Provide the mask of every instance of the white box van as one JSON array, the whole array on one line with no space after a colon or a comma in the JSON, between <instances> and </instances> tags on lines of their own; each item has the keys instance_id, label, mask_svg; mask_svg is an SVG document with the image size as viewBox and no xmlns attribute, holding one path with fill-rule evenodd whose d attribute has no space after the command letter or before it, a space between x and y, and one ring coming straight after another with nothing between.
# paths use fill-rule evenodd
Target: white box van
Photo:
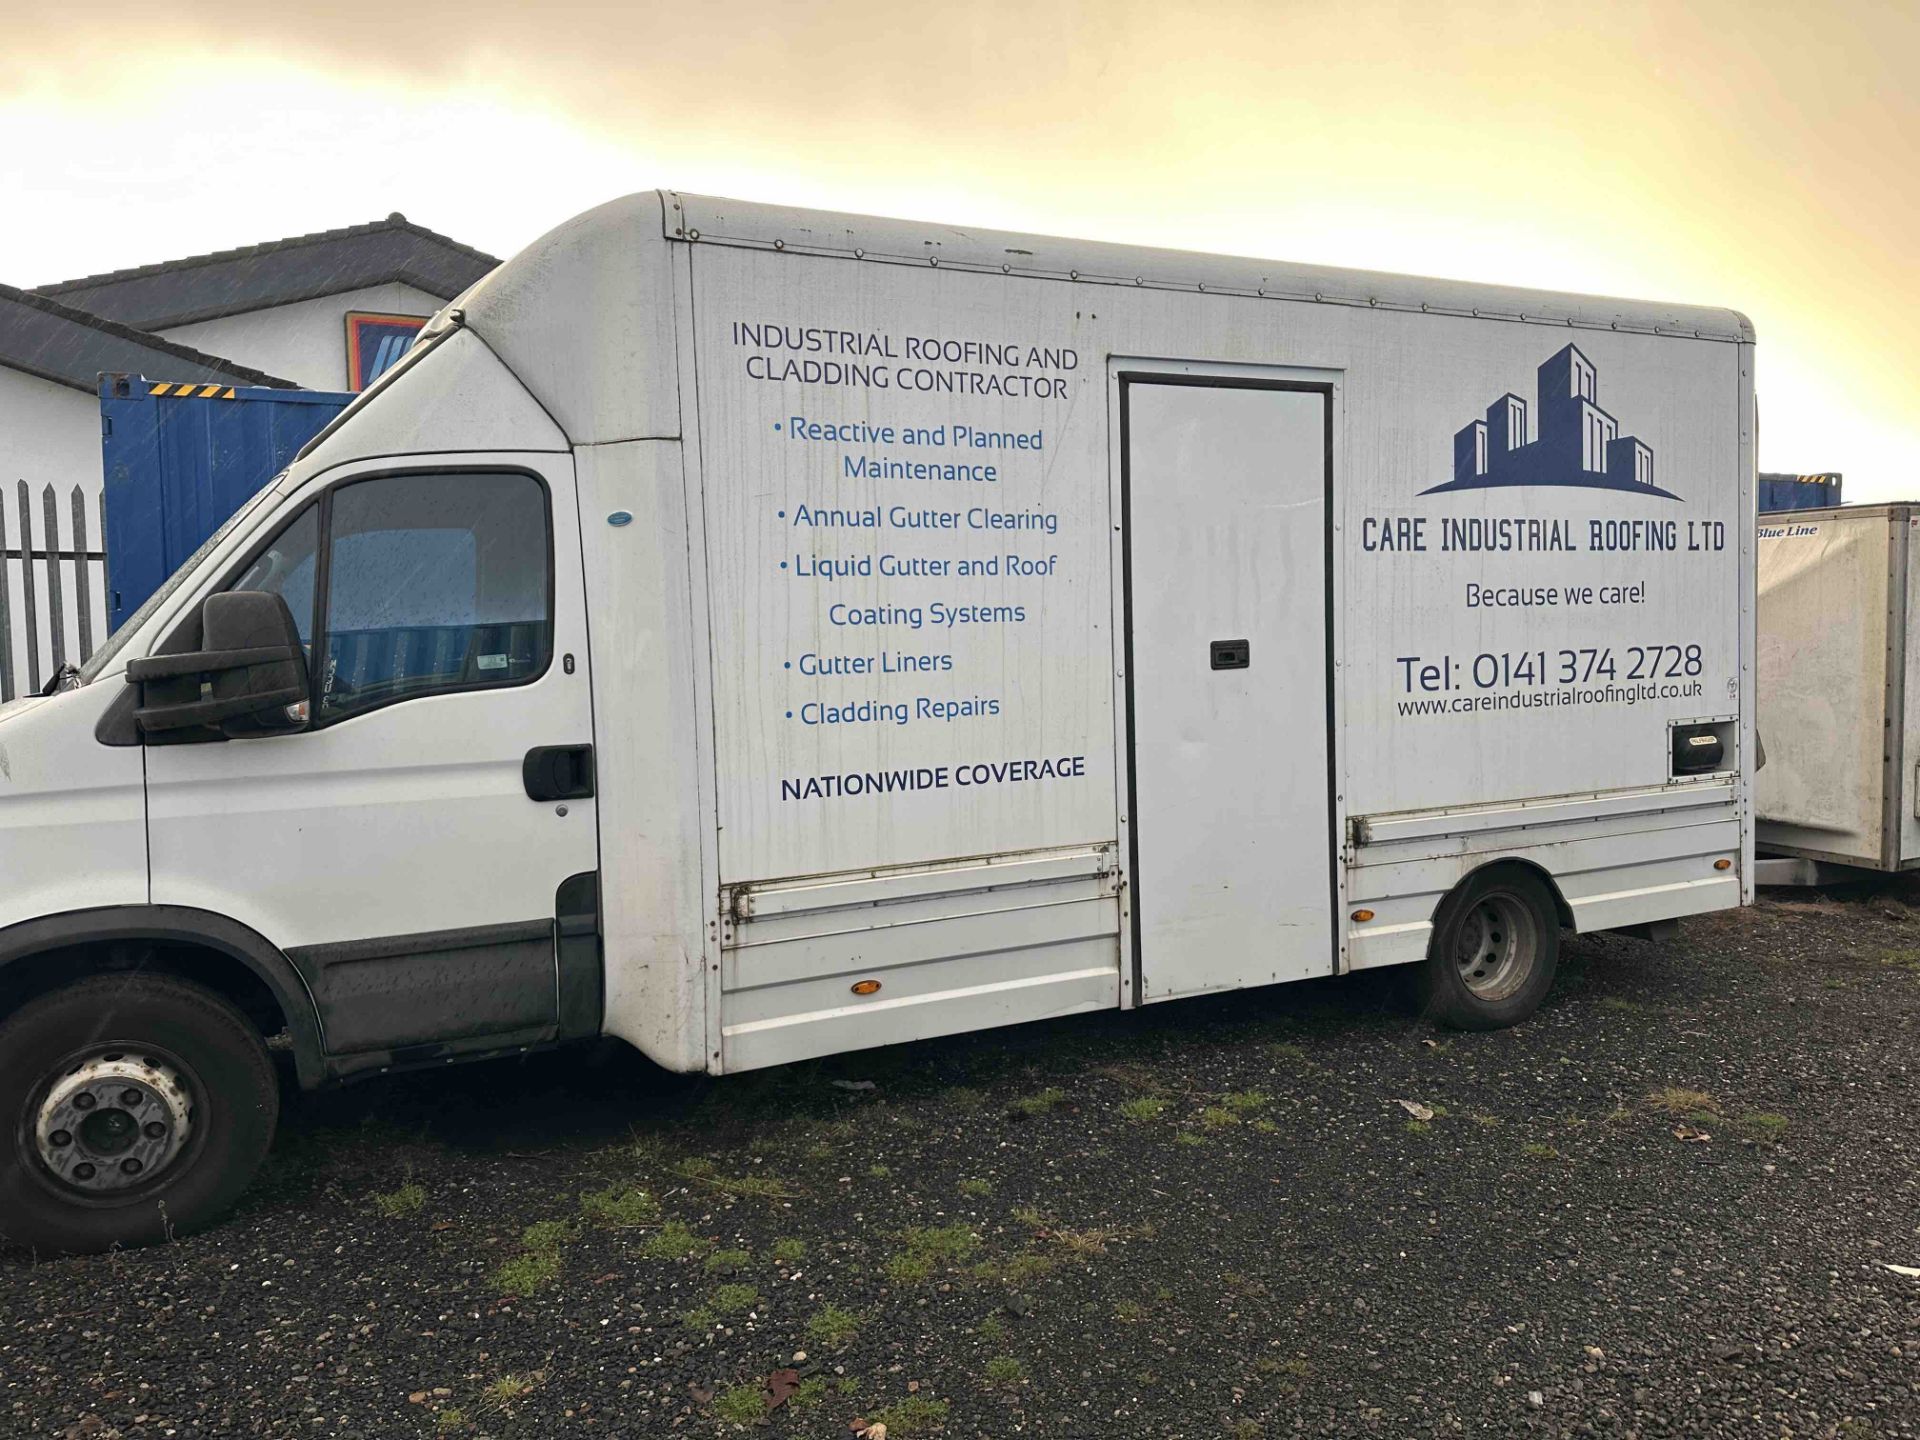
<instances>
[{"instance_id":1,"label":"white box van","mask_svg":"<svg viewBox=\"0 0 1920 1440\"><path fill-rule=\"evenodd\" d=\"M1559 931L1641 927L1748 899L1754 470L1750 327L1738 314L982 232L647 192L594 210L541 239L434 319L417 347L213 538L63 690L10 707L0 724L1 1226L12 1239L78 1249L205 1224L243 1187L269 1142L277 1101L261 1034L287 1033L301 1084L616 1035L670 1070L723 1073L938 1034L1421 961L1434 1014L1458 1026L1503 1026L1531 1013L1553 977Z\"/></svg>"}]
</instances>

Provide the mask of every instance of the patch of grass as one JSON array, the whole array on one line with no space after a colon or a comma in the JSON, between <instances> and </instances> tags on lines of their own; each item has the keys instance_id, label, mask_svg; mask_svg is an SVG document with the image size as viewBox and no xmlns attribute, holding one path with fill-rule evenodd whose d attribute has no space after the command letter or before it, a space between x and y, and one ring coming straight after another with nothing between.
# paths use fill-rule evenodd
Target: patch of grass
<instances>
[{"instance_id":1,"label":"patch of grass","mask_svg":"<svg viewBox=\"0 0 1920 1440\"><path fill-rule=\"evenodd\" d=\"M762 1304L761 1298L754 1286L746 1284L726 1284L718 1287L703 1305L684 1313L682 1320L688 1329L707 1330L724 1319L745 1314Z\"/></svg>"},{"instance_id":2,"label":"patch of grass","mask_svg":"<svg viewBox=\"0 0 1920 1440\"><path fill-rule=\"evenodd\" d=\"M1521 1153L1532 1159L1557 1161L1563 1158L1560 1152L1552 1146L1538 1142L1528 1142L1521 1147Z\"/></svg>"},{"instance_id":3,"label":"patch of grass","mask_svg":"<svg viewBox=\"0 0 1920 1440\"><path fill-rule=\"evenodd\" d=\"M809 1341L820 1346L840 1346L851 1340L859 1332L861 1321L856 1314L840 1306L829 1303L817 1311L807 1322L805 1332Z\"/></svg>"},{"instance_id":4,"label":"patch of grass","mask_svg":"<svg viewBox=\"0 0 1920 1440\"><path fill-rule=\"evenodd\" d=\"M1137 1301L1124 1299L1115 1303L1113 1311L1114 1318L1121 1323L1133 1324L1145 1321L1150 1313L1146 1306Z\"/></svg>"},{"instance_id":5,"label":"patch of grass","mask_svg":"<svg viewBox=\"0 0 1920 1440\"><path fill-rule=\"evenodd\" d=\"M1704 1129L1718 1124L1722 1117L1716 1112L1702 1109L1690 1111L1681 1117L1684 1123L1698 1129Z\"/></svg>"},{"instance_id":6,"label":"patch of grass","mask_svg":"<svg viewBox=\"0 0 1920 1440\"><path fill-rule=\"evenodd\" d=\"M1265 1134L1277 1133L1281 1128L1278 1123L1269 1118L1263 1117L1257 1117L1251 1123L1251 1128L1258 1132Z\"/></svg>"},{"instance_id":7,"label":"patch of grass","mask_svg":"<svg viewBox=\"0 0 1920 1440\"><path fill-rule=\"evenodd\" d=\"M1280 1391L1288 1395L1298 1395L1304 1383L1312 1374L1312 1366L1306 1358L1297 1356L1283 1360L1274 1356L1264 1356L1255 1362L1255 1370L1263 1376L1271 1377Z\"/></svg>"},{"instance_id":8,"label":"patch of grass","mask_svg":"<svg viewBox=\"0 0 1920 1440\"><path fill-rule=\"evenodd\" d=\"M1426 1135L1432 1130L1432 1123L1410 1118L1403 1122L1403 1129L1410 1134L1419 1135Z\"/></svg>"},{"instance_id":9,"label":"patch of grass","mask_svg":"<svg viewBox=\"0 0 1920 1440\"><path fill-rule=\"evenodd\" d=\"M442 1435L450 1435L469 1428L471 1422L465 1411L457 1407L448 1407L437 1412L434 1421L435 1432Z\"/></svg>"},{"instance_id":10,"label":"patch of grass","mask_svg":"<svg viewBox=\"0 0 1920 1440\"><path fill-rule=\"evenodd\" d=\"M1160 1087L1159 1073L1152 1067L1142 1063L1130 1061L1120 1061L1101 1064L1091 1067L1094 1073L1112 1081L1127 1089L1150 1092L1157 1091Z\"/></svg>"},{"instance_id":11,"label":"patch of grass","mask_svg":"<svg viewBox=\"0 0 1920 1440\"><path fill-rule=\"evenodd\" d=\"M961 1195L972 1198L983 1198L992 1194L993 1187L989 1181L978 1177L961 1180L957 1190Z\"/></svg>"},{"instance_id":12,"label":"patch of grass","mask_svg":"<svg viewBox=\"0 0 1920 1440\"><path fill-rule=\"evenodd\" d=\"M1057 1087L1048 1087L1034 1094L1018 1098L1009 1107L1011 1111L1030 1118L1047 1113L1065 1102L1066 1096L1064 1091Z\"/></svg>"},{"instance_id":13,"label":"patch of grass","mask_svg":"<svg viewBox=\"0 0 1920 1440\"><path fill-rule=\"evenodd\" d=\"M390 1191L372 1193L371 1199L374 1206L383 1217L391 1219L409 1218L418 1214L424 1209L427 1197L426 1189L417 1183L408 1182Z\"/></svg>"},{"instance_id":14,"label":"patch of grass","mask_svg":"<svg viewBox=\"0 0 1920 1440\"><path fill-rule=\"evenodd\" d=\"M1791 1124L1786 1116L1770 1112L1748 1112L1741 1115L1735 1123L1744 1134L1755 1140L1776 1141L1784 1135Z\"/></svg>"},{"instance_id":15,"label":"patch of grass","mask_svg":"<svg viewBox=\"0 0 1920 1440\"><path fill-rule=\"evenodd\" d=\"M1185 1146L1194 1147L1204 1146L1206 1142L1203 1136L1195 1132L1182 1130L1175 1135L1175 1143Z\"/></svg>"},{"instance_id":16,"label":"patch of grass","mask_svg":"<svg viewBox=\"0 0 1920 1440\"><path fill-rule=\"evenodd\" d=\"M1831 991L1844 991L1851 988L1850 983L1842 977L1830 976L1822 980L1822 988Z\"/></svg>"},{"instance_id":17,"label":"patch of grass","mask_svg":"<svg viewBox=\"0 0 1920 1440\"><path fill-rule=\"evenodd\" d=\"M1649 1093L1645 1102L1648 1107L1671 1115L1685 1115L1691 1112L1703 1112L1717 1117L1722 1109L1711 1094L1702 1091L1668 1086Z\"/></svg>"},{"instance_id":18,"label":"patch of grass","mask_svg":"<svg viewBox=\"0 0 1920 1440\"><path fill-rule=\"evenodd\" d=\"M1139 1123L1156 1119L1166 1110L1168 1103L1165 1099L1151 1095L1139 1095L1122 1102L1118 1108L1119 1114L1128 1121Z\"/></svg>"},{"instance_id":19,"label":"patch of grass","mask_svg":"<svg viewBox=\"0 0 1920 1440\"><path fill-rule=\"evenodd\" d=\"M1265 1108L1271 1104L1271 1095L1259 1090L1248 1090L1226 1094L1221 1102L1229 1111L1243 1115L1253 1113Z\"/></svg>"},{"instance_id":20,"label":"patch of grass","mask_svg":"<svg viewBox=\"0 0 1920 1440\"><path fill-rule=\"evenodd\" d=\"M969 1258L977 1246L977 1238L965 1224L958 1223L940 1227L915 1227L898 1234L903 1247L887 1260L885 1270L889 1278L898 1284L915 1284L929 1279L937 1269L951 1268Z\"/></svg>"},{"instance_id":21,"label":"patch of grass","mask_svg":"<svg viewBox=\"0 0 1920 1440\"><path fill-rule=\"evenodd\" d=\"M1250 1418L1242 1417L1230 1421L1226 1433L1234 1440L1262 1440L1266 1432L1260 1423Z\"/></svg>"},{"instance_id":22,"label":"patch of grass","mask_svg":"<svg viewBox=\"0 0 1920 1440\"><path fill-rule=\"evenodd\" d=\"M1239 1124L1239 1116L1224 1106L1211 1106L1202 1109L1199 1113L1199 1121L1204 1129L1220 1129Z\"/></svg>"},{"instance_id":23,"label":"patch of grass","mask_svg":"<svg viewBox=\"0 0 1920 1440\"><path fill-rule=\"evenodd\" d=\"M751 1261L751 1253L743 1249L714 1250L704 1260L704 1268L710 1273L726 1273L739 1271L747 1267Z\"/></svg>"},{"instance_id":24,"label":"patch of grass","mask_svg":"<svg viewBox=\"0 0 1920 1440\"><path fill-rule=\"evenodd\" d=\"M1003 1262L987 1262L975 1268L974 1273L977 1278L990 1281L996 1280L1012 1288L1018 1289L1027 1286L1058 1269L1061 1261L1059 1256L1034 1249L1027 1249Z\"/></svg>"},{"instance_id":25,"label":"patch of grass","mask_svg":"<svg viewBox=\"0 0 1920 1440\"><path fill-rule=\"evenodd\" d=\"M1639 1015L1655 1013L1658 1007L1626 997L1614 995L1607 995L1600 998L1599 1007L1603 1010L1616 1013Z\"/></svg>"},{"instance_id":26,"label":"patch of grass","mask_svg":"<svg viewBox=\"0 0 1920 1440\"><path fill-rule=\"evenodd\" d=\"M1053 1222L1053 1217L1031 1205L1015 1206L1010 1213L1013 1219L1029 1229L1039 1230L1049 1227Z\"/></svg>"},{"instance_id":27,"label":"patch of grass","mask_svg":"<svg viewBox=\"0 0 1920 1440\"><path fill-rule=\"evenodd\" d=\"M827 1385L824 1378L816 1375L801 1381L788 1398L786 1405L788 1409L799 1411L809 1410L824 1402L827 1392Z\"/></svg>"},{"instance_id":28,"label":"patch of grass","mask_svg":"<svg viewBox=\"0 0 1920 1440\"><path fill-rule=\"evenodd\" d=\"M648 1191L635 1187L610 1186L605 1189L583 1193L580 1198L580 1208L584 1217L594 1223L615 1228L631 1228L655 1224L660 1218L660 1207L657 1200Z\"/></svg>"},{"instance_id":29,"label":"patch of grass","mask_svg":"<svg viewBox=\"0 0 1920 1440\"><path fill-rule=\"evenodd\" d=\"M1912 948L1886 950L1880 955L1880 963L1887 967L1920 975L1920 949Z\"/></svg>"},{"instance_id":30,"label":"patch of grass","mask_svg":"<svg viewBox=\"0 0 1920 1440\"><path fill-rule=\"evenodd\" d=\"M731 1387L715 1396L712 1405L713 1414L721 1420L735 1423L748 1424L760 1419L766 1414L767 1404L764 1388L758 1384L744 1384Z\"/></svg>"},{"instance_id":31,"label":"patch of grass","mask_svg":"<svg viewBox=\"0 0 1920 1440\"><path fill-rule=\"evenodd\" d=\"M682 1161L673 1172L689 1182L729 1196L774 1199L797 1199L799 1194L774 1176L752 1176L730 1177L722 1175L712 1161L702 1156Z\"/></svg>"},{"instance_id":32,"label":"patch of grass","mask_svg":"<svg viewBox=\"0 0 1920 1440\"><path fill-rule=\"evenodd\" d=\"M1265 1047L1266 1053L1273 1059L1287 1063L1304 1065L1310 1063L1306 1052L1300 1045L1290 1042L1277 1041L1268 1043Z\"/></svg>"},{"instance_id":33,"label":"patch of grass","mask_svg":"<svg viewBox=\"0 0 1920 1440\"><path fill-rule=\"evenodd\" d=\"M1474 1111L1469 1113L1469 1119L1477 1126L1488 1129L1496 1128L1502 1123L1499 1117L1489 1112L1481 1111Z\"/></svg>"},{"instance_id":34,"label":"patch of grass","mask_svg":"<svg viewBox=\"0 0 1920 1440\"><path fill-rule=\"evenodd\" d=\"M1008 1333L1006 1324L998 1314L990 1314L979 1322L975 1328L978 1336L993 1343L997 1343L1005 1339Z\"/></svg>"},{"instance_id":35,"label":"patch of grass","mask_svg":"<svg viewBox=\"0 0 1920 1440\"><path fill-rule=\"evenodd\" d=\"M961 1085L948 1088L943 1094L946 1101L955 1108L964 1112L978 1111L985 1103L986 1098L982 1092L973 1087Z\"/></svg>"},{"instance_id":36,"label":"patch of grass","mask_svg":"<svg viewBox=\"0 0 1920 1440\"><path fill-rule=\"evenodd\" d=\"M788 1264L797 1263L806 1257L807 1249L805 1242L795 1237L783 1237L775 1240L771 1248L771 1254L776 1261Z\"/></svg>"},{"instance_id":37,"label":"patch of grass","mask_svg":"<svg viewBox=\"0 0 1920 1440\"><path fill-rule=\"evenodd\" d=\"M707 1247L708 1242L697 1236L681 1221L668 1221L640 1245L640 1253L644 1258L670 1260L684 1259Z\"/></svg>"},{"instance_id":38,"label":"patch of grass","mask_svg":"<svg viewBox=\"0 0 1920 1440\"><path fill-rule=\"evenodd\" d=\"M521 1244L526 1250L539 1252L554 1251L577 1240L579 1231L571 1222L560 1220L545 1220L530 1225L522 1232Z\"/></svg>"},{"instance_id":39,"label":"patch of grass","mask_svg":"<svg viewBox=\"0 0 1920 1440\"><path fill-rule=\"evenodd\" d=\"M888 1440L898 1440L942 1428L948 1416L949 1402L914 1395L866 1417L871 1424L885 1424Z\"/></svg>"},{"instance_id":40,"label":"patch of grass","mask_svg":"<svg viewBox=\"0 0 1920 1440\"><path fill-rule=\"evenodd\" d=\"M982 1373L987 1384L998 1387L1010 1387L1018 1385L1024 1378L1024 1368L1018 1359L1012 1356L1000 1355L990 1358L985 1365Z\"/></svg>"},{"instance_id":41,"label":"patch of grass","mask_svg":"<svg viewBox=\"0 0 1920 1440\"><path fill-rule=\"evenodd\" d=\"M506 1374L497 1378L485 1387L483 1394L487 1402L495 1408L504 1409L522 1399L536 1388L536 1379L516 1374Z\"/></svg>"},{"instance_id":42,"label":"patch of grass","mask_svg":"<svg viewBox=\"0 0 1920 1440\"><path fill-rule=\"evenodd\" d=\"M502 1292L526 1299L557 1278L563 1266L562 1254L557 1250L529 1251L510 1258L499 1265L493 1273L493 1285Z\"/></svg>"},{"instance_id":43,"label":"patch of grass","mask_svg":"<svg viewBox=\"0 0 1920 1440\"><path fill-rule=\"evenodd\" d=\"M868 1167L867 1173L868 1179L883 1180L890 1178L892 1172L889 1167L883 1164L874 1164Z\"/></svg>"}]
</instances>

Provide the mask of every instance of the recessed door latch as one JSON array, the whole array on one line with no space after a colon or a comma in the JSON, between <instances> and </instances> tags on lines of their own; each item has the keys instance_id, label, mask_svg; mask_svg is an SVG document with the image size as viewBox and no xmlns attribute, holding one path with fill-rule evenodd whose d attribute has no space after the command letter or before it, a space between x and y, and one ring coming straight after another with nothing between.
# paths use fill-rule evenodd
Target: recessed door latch
<instances>
[{"instance_id":1,"label":"recessed door latch","mask_svg":"<svg viewBox=\"0 0 1920 1440\"><path fill-rule=\"evenodd\" d=\"M1212 670L1247 669L1250 665L1250 641L1246 639L1218 640L1210 642L1210 661Z\"/></svg>"}]
</instances>

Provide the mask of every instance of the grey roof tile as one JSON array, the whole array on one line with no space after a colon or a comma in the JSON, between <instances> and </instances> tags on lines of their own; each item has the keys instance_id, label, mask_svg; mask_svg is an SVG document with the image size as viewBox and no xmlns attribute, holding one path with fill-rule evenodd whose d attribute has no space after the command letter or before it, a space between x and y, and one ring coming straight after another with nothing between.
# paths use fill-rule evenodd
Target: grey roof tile
<instances>
[{"instance_id":1,"label":"grey roof tile","mask_svg":"<svg viewBox=\"0 0 1920 1440\"><path fill-rule=\"evenodd\" d=\"M143 330L163 329L388 283L405 283L445 300L459 294L499 264L498 259L410 222L397 212L381 221L39 286L33 292Z\"/></svg>"},{"instance_id":2,"label":"grey roof tile","mask_svg":"<svg viewBox=\"0 0 1920 1440\"><path fill-rule=\"evenodd\" d=\"M294 383L26 291L0 284L0 365L83 391L96 391L100 372L140 373L156 380L218 382L225 384L295 388Z\"/></svg>"}]
</instances>

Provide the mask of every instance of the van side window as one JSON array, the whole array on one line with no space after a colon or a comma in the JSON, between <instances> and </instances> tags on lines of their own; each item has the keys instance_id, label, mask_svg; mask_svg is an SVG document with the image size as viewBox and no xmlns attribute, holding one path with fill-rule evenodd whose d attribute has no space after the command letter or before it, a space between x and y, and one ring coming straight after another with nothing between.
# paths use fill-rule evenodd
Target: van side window
<instances>
[{"instance_id":1,"label":"van side window","mask_svg":"<svg viewBox=\"0 0 1920 1440\"><path fill-rule=\"evenodd\" d=\"M325 723L412 695L519 684L545 671L551 650L550 526L545 488L531 476L509 473L391 476L343 485L332 493L318 720Z\"/></svg>"},{"instance_id":2,"label":"van side window","mask_svg":"<svg viewBox=\"0 0 1920 1440\"><path fill-rule=\"evenodd\" d=\"M227 588L235 591L248 590L280 595L289 606L303 644L311 647L314 616L314 584L320 525L318 504L312 504L273 538Z\"/></svg>"}]
</instances>

